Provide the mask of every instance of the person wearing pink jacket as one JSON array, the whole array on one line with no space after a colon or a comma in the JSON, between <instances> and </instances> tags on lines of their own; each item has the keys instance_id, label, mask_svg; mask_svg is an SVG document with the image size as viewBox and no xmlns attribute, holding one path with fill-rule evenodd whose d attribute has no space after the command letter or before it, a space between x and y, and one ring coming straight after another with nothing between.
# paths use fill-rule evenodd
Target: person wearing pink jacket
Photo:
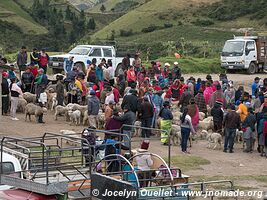
<instances>
[{"instance_id":1,"label":"person wearing pink jacket","mask_svg":"<svg viewBox=\"0 0 267 200\"><path fill-rule=\"evenodd\" d=\"M211 97L213 93L214 92L210 82L207 82L207 85L203 94L205 99L206 105L208 105Z\"/></svg>"}]
</instances>

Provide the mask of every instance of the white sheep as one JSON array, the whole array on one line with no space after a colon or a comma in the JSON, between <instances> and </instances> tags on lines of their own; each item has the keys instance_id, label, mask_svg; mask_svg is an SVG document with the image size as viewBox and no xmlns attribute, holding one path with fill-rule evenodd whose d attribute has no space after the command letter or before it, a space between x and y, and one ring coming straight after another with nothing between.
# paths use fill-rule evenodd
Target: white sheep
<instances>
[{"instance_id":1,"label":"white sheep","mask_svg":"<svg viewBox=\"0 0 267 200\"><path fill-rule=\"evenodd\" d=\"M23 97L27 102L28 103L35 103L36 101L36 95L29 92L25 92L23 95Z\"/></svg>"},{"instance_id":2,"label":"white sheep","mask_svg":"<svg viewBox=\"0 0 267 200\"><path fill-rule=\"evenodd\" d=\"M68 111L66 107L59 105L55 107L55 112L54 117L55 115L55 120L57 120L57 117L61 115L67 116L65 115L67 115L67 111Z\"/></svg>"},{"instance_id":3,"label":"white sheep","mask_svg":"<svg viewBox=\"0 0 267 200\"><path fill-rule=\"evenodd\" d=\"M201 121L205 119L205 113L201 112L199 112L199 120Z\"/></svg>"},{"instance_id":4,"label":"white sheep","mask_svg":"<svg viewBox=\"0 0 267 200\"><path fill-rule=\"evenodd\" d=\"M183 114L179 111L174 111L173 114L173 118L172 123L176 125L180 125L181 124L180 121L180 116Z\"/></svg>"},{"instance_id":5,"label":"white sheep","mask_svg":"<svg viewBox=\"0 0 267 200\"><path fill-rule=\"evenodd\" d=\"M55 97L53 97L52 100L51 111L53 111L58 104L57 98Z\"/></svg>"},{"instance_id":6,"label":"white sheep","mask_svg":"<svg viewBox=\"0 0 267 200\"><path fill-rule=\"evenodd\" d=\"M79 125L81 121L81 112L78 110L72 111L74 110L70 110L68 111L68 115L70 118L71 124L76 123L74 124Z\"/></svg>"},{"instance_id":7,"label":"white sheep","mask_svg":"<svg viewBox=\"0 0 267 200\"><path fill-rule=\"evenodd\" d=\"M27 102L24 98L20 97L19 97L18 101L17 112L20 112L25 113L25 108L27 104Z\"/></svg>"},{"instance_id":8,"label":"white sheep","mask_svg":"<svg viewBox=\"0 0 267 200\"><path fill-rule=\"evenodd\" d=\"M134 126L136 126L135 131L133 137L135 137L139 136L140 138L141 134L141 130L142 132L141 127L141 121L135 121Z\"/></svg>"},{"instance_id":9,"label":"white sheep","mask_svg":"<svg viewBox=\"0 0 267 200\"><path fill-rule=\"evenodd\" d=\"M83 125L89 124L88 123L88 118L89 120L88 114L88 110L85 110L84 114L83 115Z\"/></svg>"},{"instance_id":10,"label":"white sheep","mask_svg":"<svg viewBox=\"0 0 267 200\"><path fill-rule=\"evenodd\" d=\"M79 141L75 141L74 137L75 138L80 139L80 136L76 134L76 132L75 131L67 130L60 130L60 133L66 137L64 137L65 139L65 143L70 145L73 146L77 146L79 145ZM68 137L72 137L73 138L68 138Z\"/></svg>"},{"instance_id":11,"label":"white sheep","mask_svg":"<svg viewBox=\"0 0 267 200\"><path fill-rule=\"evenodd\" d=\"M105 117L104 113L99 113L97 117L97 121L98 129L103 129L105 125Z\"/></svg>"},{"instance_id":12,"label":"white sheep","mask_svg":"<svg viewBox=\"0 0 267 200\"><path fill-rule=\"evenodd\" d=\"M239 131L237 128L236 132L235 141L237 143L241 143L243 140L243 133L244 135L243 131Z\"/></svg>"},{"instance_id":13,"label":"white sheep","mask_svg":"<svg viewBox=\"0 0 267 200\"><path fill-rule=\"evenodd\" d=\"M204 139L207 138L208 132L207 130L202 130L198 135L198 136L200 139Z\"/></svg>"},{"instance_id":14,"label":"white sheep","mask_svg":"<svg viewBox=\"0 0 267 200\"><path fill-rule=\"evenodd\" d=\"M29 120L31 121L31 115L35 115L37 121L38 119L38 117L46 113L47 111L48 110L44 107L41 107L36 105L32 103L30 103L26 105L25 110L25 121L27 121L27 116L29 116Z\"/></svg>"},{"instance_id":15,"label":"white sheep","mask_svg":"<svg viewBox=\"0 0 267 200\"><path fill-rule=\"evenodd\" d=\"M181 137L182 139L181 134L181 127L178 125L172 124L171 131L171 138L173 145L177 145L177 147L180 143L181 145Z\"/></svg>"},{"instance_id":16,"label":"white sheep","mask_svg":"<svg viewBox=\"0 0 267 200\"><path fill-rule=\"evenodd\" d=\"M207 137L208 143L209 141L208 148L211 148L211 143L215 143L214 147L212 148L215 149L216 149L217 145L219 144L221 148L222 142L222 135L218 133L208 133Z\"/></svg>"},{"instance_id":17,"label":"white sheep","mask_svg":"<svg viewBox=\"0 0 267 200\"><path fill-rule=\"evenodd\" d=\"M49 91L46 91L47 97L47 108L53 110L53 99L56 99L57 94Z\"/></svg>"}]
</instances>

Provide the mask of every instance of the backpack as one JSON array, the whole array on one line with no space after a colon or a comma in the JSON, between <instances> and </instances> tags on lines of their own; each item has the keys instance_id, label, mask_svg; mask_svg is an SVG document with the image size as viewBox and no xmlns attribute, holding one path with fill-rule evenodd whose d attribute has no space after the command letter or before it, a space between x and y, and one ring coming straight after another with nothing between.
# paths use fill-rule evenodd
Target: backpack
<instances>
[{"instance_id":1,"label":"backpack","mask_svg":"<svg viewBox=\"0 0 267 200\"><path fill-rule=\"evenodd\" d=\"M43 56L40 55L40 59L39 64L41 66L47 66L48 60L48 56L47 55Z\"/></svg>"}]
</instances>

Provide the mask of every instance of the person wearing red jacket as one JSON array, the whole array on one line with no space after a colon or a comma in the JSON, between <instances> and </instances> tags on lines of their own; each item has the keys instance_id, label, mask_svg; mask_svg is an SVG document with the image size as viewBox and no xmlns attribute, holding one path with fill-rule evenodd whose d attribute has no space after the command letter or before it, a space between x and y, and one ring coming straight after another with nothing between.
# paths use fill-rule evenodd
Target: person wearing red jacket
<instances>
[{"instance_id":1,"label":"person wearing red jacket","mask_svg":"<svg viewBox=\"0 0 267 200\"><path fill-rule=\"evenodd\" d=\"M133 65L132 67L131 65L127 72L127 76L128 86L131 86L132 84L132 83L136 82L137 78L135 73Z\"/></svg>"},{"instance_id":2,"label":"person wearing red jacket","mask_svg":"<svg viewBox=\"0 0 267 200\"><path fill-rule=\"evenodd\" d=\"M114 99L115 103L118 103L119 101L120 95L118 87L118 85L114 85L113 89Z\"/></svg>"}]
</instances>

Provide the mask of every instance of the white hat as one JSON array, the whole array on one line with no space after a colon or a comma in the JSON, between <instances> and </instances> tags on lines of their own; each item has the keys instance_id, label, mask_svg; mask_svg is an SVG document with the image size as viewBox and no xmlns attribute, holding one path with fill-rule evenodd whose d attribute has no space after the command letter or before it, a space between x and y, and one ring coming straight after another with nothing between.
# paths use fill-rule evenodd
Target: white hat
<instances>
[{"instance_id":1,"label":"white hat","mask_svg":"<svg viewBox=\"0 0 267 200\"><path fill-rule=\"evenodd\" d=\"M174 65L178 65L178 62L174 62Z\"/></svg>"},{"instance_id":2,"label":"white hat","mask_svg":"<svg viewBox=\"0 0 267 200\"><path fill-rule=\"evenodd\" d=\"M165 63L165 66L169 66L170 68L170 64L169 63Z\"/></svg>"}]
</instances>

